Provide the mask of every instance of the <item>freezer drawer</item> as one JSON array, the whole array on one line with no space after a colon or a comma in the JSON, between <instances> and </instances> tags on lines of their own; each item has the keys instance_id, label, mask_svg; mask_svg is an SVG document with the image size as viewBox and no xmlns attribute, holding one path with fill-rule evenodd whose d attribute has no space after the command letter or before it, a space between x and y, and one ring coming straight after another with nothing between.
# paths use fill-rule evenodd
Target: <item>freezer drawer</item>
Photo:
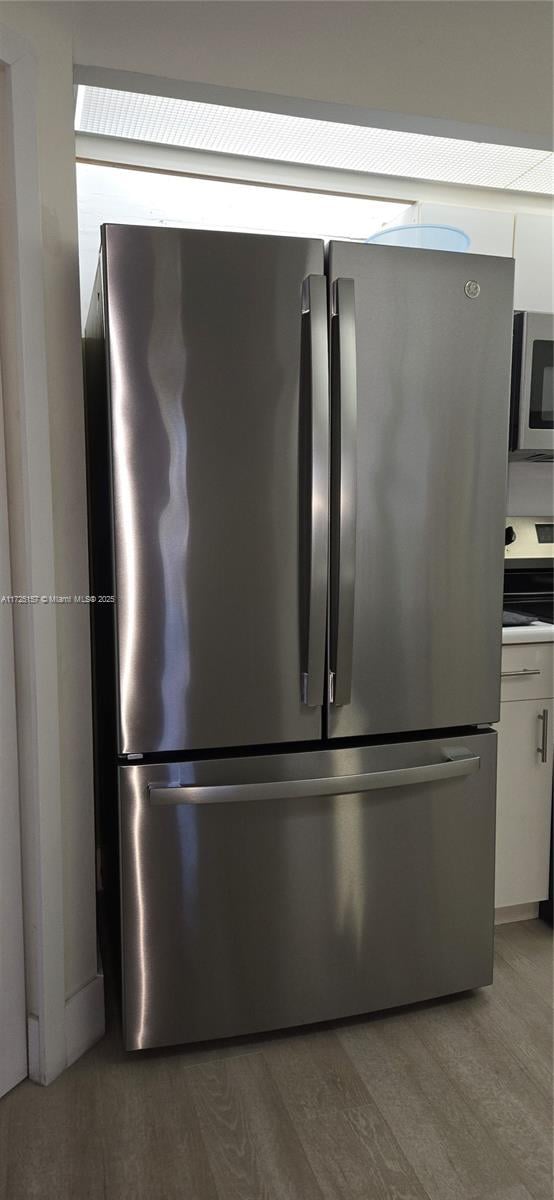
<instances>
[{"instance_id":1,"label":"freezer drawer","mask_svg":"<svg viewBox=\"0 0 554 1200\"><path fill-rule=\"evenodd\" d=\"M492 980L496 734L489 730L464 737L264 757L120 767L120 797L125 1039L129 1049L230 1036L364 1013L487 984Z\"/></svg>"}]
</instances>

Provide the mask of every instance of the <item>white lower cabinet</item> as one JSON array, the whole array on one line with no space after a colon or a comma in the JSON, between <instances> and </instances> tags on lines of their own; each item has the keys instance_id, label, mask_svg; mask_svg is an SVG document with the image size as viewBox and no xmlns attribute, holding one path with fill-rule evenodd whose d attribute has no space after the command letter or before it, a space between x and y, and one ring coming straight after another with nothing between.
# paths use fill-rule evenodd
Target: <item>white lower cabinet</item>
<instances>
[{"instance_id":1,"label":"white lower cabinet","mask_svg":"<svg viewBox=\"0 0 554 1200\"><path fill-rule=\"evenodd\" d=\"M518 646L504 648L503 667L501 715L498 727L497 813L495 907L499 909L534 904L548 896L552 801L552 772L554 705L552 697L552 645ZM534 651L528 666L521 660L525 650ZM521 699L512 698L519 682L523 695Z\"/></svg>"}]
</instances>

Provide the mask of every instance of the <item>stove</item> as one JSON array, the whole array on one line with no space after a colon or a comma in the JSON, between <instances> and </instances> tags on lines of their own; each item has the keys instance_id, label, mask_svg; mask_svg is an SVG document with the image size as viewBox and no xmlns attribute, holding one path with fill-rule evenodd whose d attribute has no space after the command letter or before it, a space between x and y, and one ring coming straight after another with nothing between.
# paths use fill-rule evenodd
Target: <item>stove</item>
<instances>
[{"instance_id":1,"label":"stove","mask_svg":"<svg viewBox=\"0 0 554 1200\"><path fill-rule=\"evenodd\" d=\"M554 623L554 517L508 517L506 521L505 543L504 598L503 626L528 626L538 621Z\"/></svg>"}]
</instances>

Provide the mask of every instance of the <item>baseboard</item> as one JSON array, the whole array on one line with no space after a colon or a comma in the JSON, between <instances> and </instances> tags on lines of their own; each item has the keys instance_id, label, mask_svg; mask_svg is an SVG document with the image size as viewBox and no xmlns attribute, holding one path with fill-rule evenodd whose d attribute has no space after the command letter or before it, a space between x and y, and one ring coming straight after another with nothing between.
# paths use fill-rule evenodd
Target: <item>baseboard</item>
<instances>
[{"instance_id":1,"label":"baseboard","mask_svg":"<svg viewBox=\"0 0 554 1200\"><path fill-rule=\"evenodd\" d=\"M539 903L535 903L499 908L495 909L495 925L537 919L539 914Z\"/></svg>"},{"instance_id":2,"label":"baseboard","mask_svg":"<svg viewBox=\"0 0 554 1200\"><path fill-rule=\"evenodd\" d=\"M27 1038L28 1060L28 1076L35 1082L41 1082L40 1077L40 1062L39 1021L37 1016L32 1014L28 1014L27 1019Z\"/></svg>"},{"instance_id":3,"label":"baseboard","mask_svg":"<svg viewBox=\"0 0 554 1200\"><path fill-rule=\"evenodd\" d=\"M65 1002L65 1025L67 1060L67 1066L71 1065L87 1050L102 1037L105 1031L104 990L104 976L99 974Z\"/></svg>"}]
</instances>

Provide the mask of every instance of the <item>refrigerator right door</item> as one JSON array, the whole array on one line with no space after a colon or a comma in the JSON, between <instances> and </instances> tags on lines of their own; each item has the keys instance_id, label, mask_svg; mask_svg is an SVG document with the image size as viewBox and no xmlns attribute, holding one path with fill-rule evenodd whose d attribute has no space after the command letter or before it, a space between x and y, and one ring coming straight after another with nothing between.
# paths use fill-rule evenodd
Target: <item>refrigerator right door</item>
<instances>
[{"instance_id":1,"label":"refrigerator right door","mask_svg":"<svg viewBox=\"0 0 554 1200\"><path fill-rule=\"evenodd\" d=\"M502 592L514 260L484 256L332 242L329 250L332 362L332 441L329 735L335 737L388 734L489 723L499 714Z\"/></svg>"}]
</instances>

